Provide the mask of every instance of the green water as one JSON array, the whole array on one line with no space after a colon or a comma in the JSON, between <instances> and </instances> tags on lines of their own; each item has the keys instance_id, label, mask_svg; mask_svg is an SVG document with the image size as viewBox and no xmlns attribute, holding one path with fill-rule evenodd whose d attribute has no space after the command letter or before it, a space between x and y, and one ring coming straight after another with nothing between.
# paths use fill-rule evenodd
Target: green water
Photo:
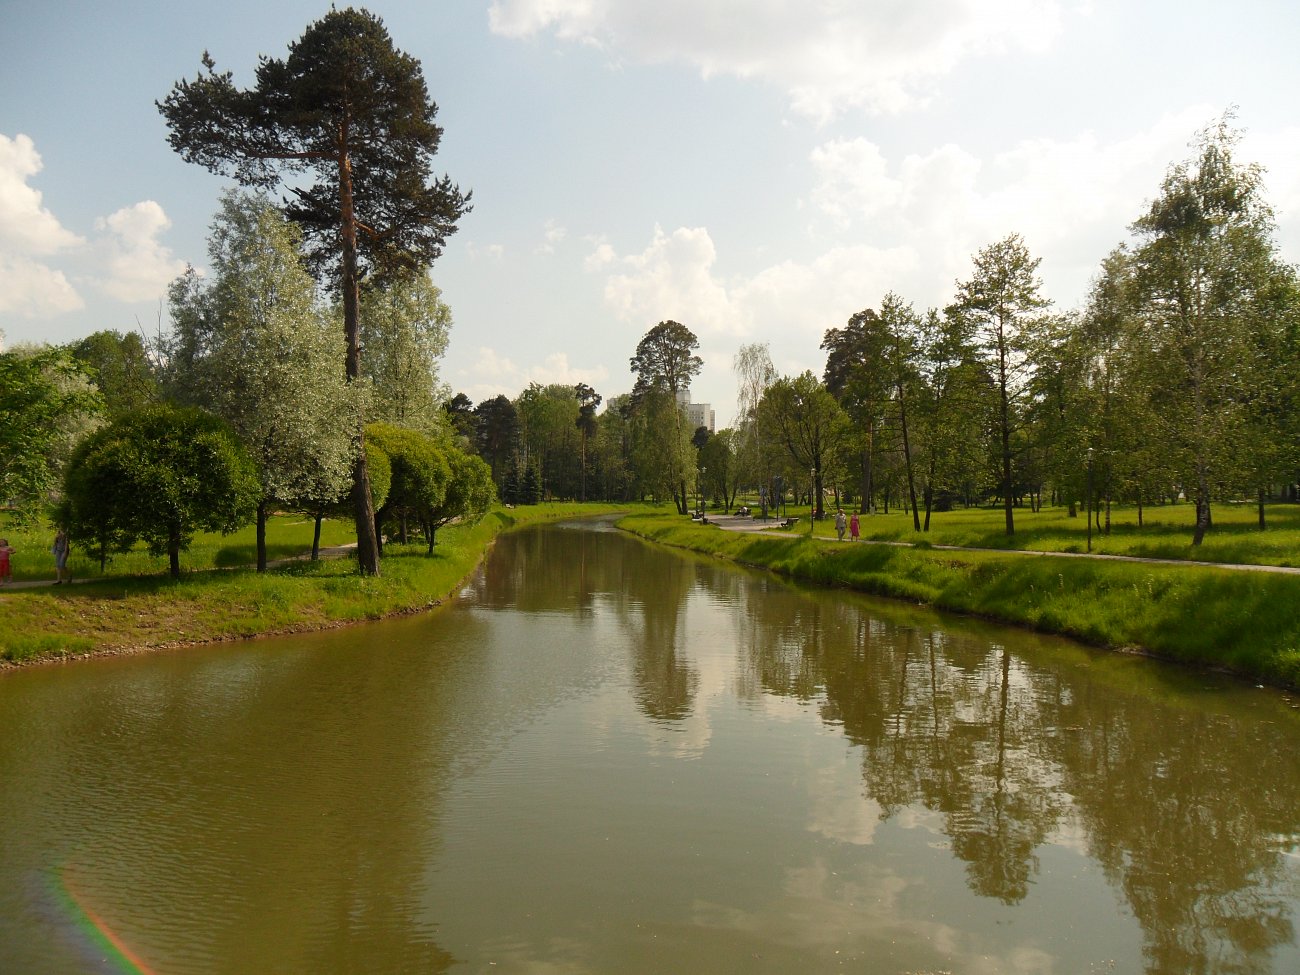
<instances>
[{"instance_id":1,"label":"green water","mask_svg":"<svg viewBox=\"0 0 1300 975\"><path fill-rule=\"evenodd\" d=\"M430 616L299 638L24 670L0 678L0 973L540 973L881 973L1300 972L1300 712L1286 695L845 593L815 593L648 546L601 525L570 525L506 536L458 600Z\"/></svg>"}]
</instances>

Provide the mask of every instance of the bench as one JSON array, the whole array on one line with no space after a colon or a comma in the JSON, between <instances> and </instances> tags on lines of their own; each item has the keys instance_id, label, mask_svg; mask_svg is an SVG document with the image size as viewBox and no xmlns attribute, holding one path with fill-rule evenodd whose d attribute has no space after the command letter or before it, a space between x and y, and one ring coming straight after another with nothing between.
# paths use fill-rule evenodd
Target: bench
<instances>
[{"instance_id":1,"label":"bench","mask_svg":"<svg viewBox=\"0 0 1300 975\"><path fill-rule=\"evenodd\" d=\"M785 529L793 528L801 520L797 517L787 517L779 526L780 528Z\"/></svg>"}]
</instances>

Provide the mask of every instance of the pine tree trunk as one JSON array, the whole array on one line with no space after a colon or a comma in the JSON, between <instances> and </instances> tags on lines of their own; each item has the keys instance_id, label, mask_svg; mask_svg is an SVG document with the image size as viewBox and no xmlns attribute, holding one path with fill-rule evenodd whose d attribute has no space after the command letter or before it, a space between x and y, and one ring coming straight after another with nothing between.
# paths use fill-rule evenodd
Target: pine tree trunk
<instances>
[{"instance_id":1,"label":"pine tree trunk","mask_svg":"<svg viewBox=\"0 0 1300 975\"><path fill-rule=\"evenodd\" d=\"M342 290L345 332L347 343L346 374L350 384L361 380L361 354L359 334L359 284L357 250L357 225L353 198L351 161L346 149L348 134L345 127L339 143L343 146L338 162L339 170L342 244ZM351 495L355 517L359 569L363 575L378 575L380 553L364 446L364 417L358 417L358 435L357 454L353 468L353 485Z\"/></svg>"}]
</instances>

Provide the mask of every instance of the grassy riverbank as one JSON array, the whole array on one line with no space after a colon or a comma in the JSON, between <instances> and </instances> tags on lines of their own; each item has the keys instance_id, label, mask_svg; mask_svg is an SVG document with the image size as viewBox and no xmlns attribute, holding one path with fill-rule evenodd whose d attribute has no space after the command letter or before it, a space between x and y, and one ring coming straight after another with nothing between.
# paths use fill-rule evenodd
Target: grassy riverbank
<instances>
[{"instance_id":1,"label":"grassy riverbank","mask_svg":"<svg viewBox=\"0 0 1300 975\"><path fill-rule=\"evenodd\" d=\"M109 575L74 585L0 590L0 665L313 630L425 610L443 601L471 573L496 535L518 526L625 509L591 504L545 504L505 510L498 507L474 527L450 526L440 530L434 554L426 557L424 545L386 545L380 578L360 577L352 557L294 562L259 574L247 568L201 571L231 563L244 548L238 536L199 538L186 561L191 570L176 582L165 577L165 560L148 575L135 575L122 568L150 564L144 552L113 561ZM311 527L294 519L276 519L273 530L278 554L300 554L311 547ZM332 526L330 541L346 541L346 526ZM82 566L81 578L86 578L90 567Z\"/></svg>"},{"instance_id":2,"label":"grassy riverbank","mask_svg":"<svg viewBox=\"0 0 1300 975\"><path fill-rule=\"evenodd\" d=\"M785 538L728 532L673 516L636 514L620 519L620 526L654 541L765 568L807 582L845 587L1066 635L1097 646L1141 651L1197 666L1223 669L1280 686L1300 688L1300 576L1236 571L1202 566L1170 566L1070 558L843 543L794 531Z\"/></svg>"}]
</instances>

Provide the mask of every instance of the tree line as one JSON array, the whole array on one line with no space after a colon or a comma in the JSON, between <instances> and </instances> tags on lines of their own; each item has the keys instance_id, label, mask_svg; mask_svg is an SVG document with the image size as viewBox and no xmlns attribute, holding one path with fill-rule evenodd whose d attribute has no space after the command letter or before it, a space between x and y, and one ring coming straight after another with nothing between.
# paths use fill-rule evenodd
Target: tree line
<instances>
[{"instance_id":1,"label":"tree line","mask_svg":"<svg viewBox=\"0 0 1300 975\"><path fill-rule=\"evenodd\" d=\"M684 514L693 494L729 508L744 489L766 507L798 494L823 515L827 499L867 512L898 507L910 512L916 531L927 531L933 514L960 505L997 502L1013 535L1017 510L1055 503L1083 509L1108 531L1111 502L1136 504L1139 522L1147 505L1184 499L1196 506L1195 544L1212 525L1212 501L1254 499L1264 528L1266 499L1294 499L1300 440L1295 402L1300 354L1300 295L1295 268L1277 255L1274 215L1263 196L1260 169L1236 159L1237 137L1230 113L1196 137L1191 157L1170 167L1156 195L1101 265L1082 309L1056 312L1043 294L1038 259L1018 234L981 248L947 306L922 311L893 291L823 335L824 374L778 375L765 344L744 345L734 357L738 410L733 427L716 432L687 429L678 398L701 368L695 335L682 324L665 320L646 333L629 362L637 379L632 392L607 398L603 413L591 414L601 397L587 386L533 384L513 399L501 395L474 406L461 394L445 406L456 427L490 465L502 496L672 500Z\"/></svg>"}]
</instances>

